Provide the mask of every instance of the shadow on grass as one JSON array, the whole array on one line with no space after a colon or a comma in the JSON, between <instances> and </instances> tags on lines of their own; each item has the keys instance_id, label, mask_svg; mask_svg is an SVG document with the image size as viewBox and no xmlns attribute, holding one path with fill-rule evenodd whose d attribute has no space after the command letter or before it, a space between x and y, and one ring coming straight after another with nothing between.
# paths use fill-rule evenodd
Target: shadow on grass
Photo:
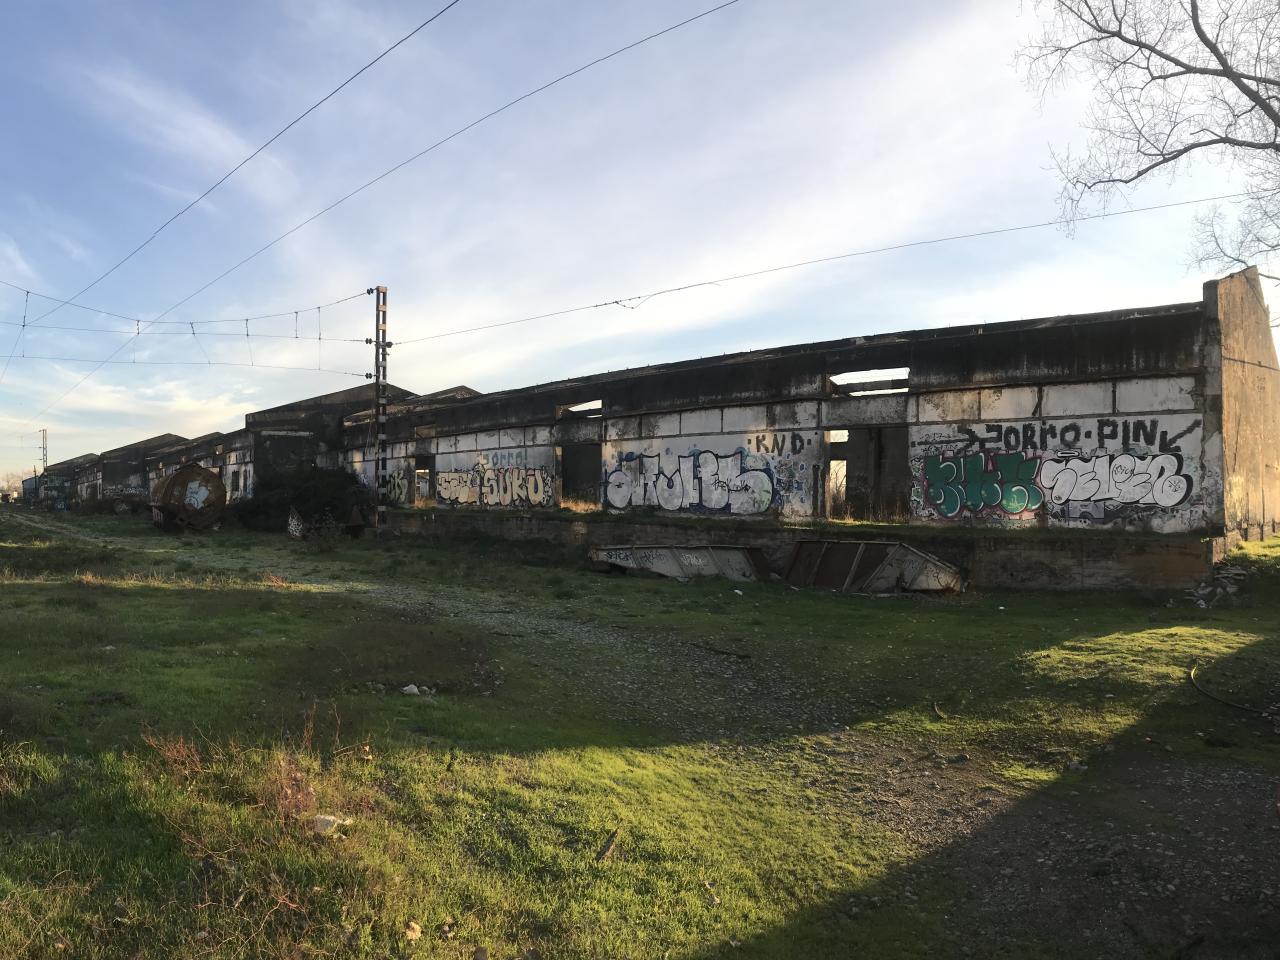
<instances>
[{"instance_id":1,"label":"shadow on grass","mask_svg":"<svg viewBox=\"0 0 1280 960\"><path fill-rule=\"evenodd\" d=\"M851 888L821 906L801 908L790 922L757 936L684 955L699 960L754 957L1033 958L1167 958L1171 960L1275 960L1280 954L1280 730L1275 720L1210 701L1186 682L1122 733L1094 748L1081 764L1046 757L1053 770L1043 782L1012 791L1007 783L975 792L959 790L946 762L925 756L931 790L904 792L903 803L915 809L914 826L931 821L942 838L916 859L892 868L876 882ZM1244 683L1245 698L1264 705L1276 692L1280 639L1273 634L1202 667L1205 684ZM1267 682L1258 682L1260 667L1271 672Z\"/></svg>"}]
</instances>

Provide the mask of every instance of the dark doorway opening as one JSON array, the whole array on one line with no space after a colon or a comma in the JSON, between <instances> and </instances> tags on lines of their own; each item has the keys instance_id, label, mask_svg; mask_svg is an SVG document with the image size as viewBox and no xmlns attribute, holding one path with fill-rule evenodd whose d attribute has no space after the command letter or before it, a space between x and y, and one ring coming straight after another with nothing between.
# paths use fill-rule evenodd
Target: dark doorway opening
<instances>
[{"instance_id":1,"label":"dark doorway opening","mask_svg":"<svg viewBox=\"0 0 1280 960\"><path fill-rule=\"evenodd\" d=\"M601 442L589 442L564 445L561 449L562 506L572 509L594 510L600 508L602 501L602 477Z\"/></svg>"},{"instance_id":2,"label":"dark doorway opening","mask_svg":"<svg viewBox=\"0 0 1280 960\"><path fill-rule=\"evenodd\" d=\"M905 520L909 514L911 479L908 460L908 439L906 426L877 426L873 427L849 427L846 441L831 444L831 467L833 479L839 479L839 467L843 466L843 485L831 492L830 516L834 519L851 519L886 522Z\"/></svg>"}]
</instances>

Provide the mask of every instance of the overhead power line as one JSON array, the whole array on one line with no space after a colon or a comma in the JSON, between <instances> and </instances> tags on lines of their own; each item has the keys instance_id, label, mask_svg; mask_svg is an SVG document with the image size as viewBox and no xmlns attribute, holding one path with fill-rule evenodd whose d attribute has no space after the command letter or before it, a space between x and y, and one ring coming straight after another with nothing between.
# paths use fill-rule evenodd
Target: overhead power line
<instances>
[{"instance_id":1,"label":"overhead power line","mask_svg":"<svg viewBox=\"0 0 1280 960\"><path fill-rule=\"evenodd\" d=\"M170 325L186 327L192 323L199 325L225 323L241 323L246 319L254 321L289 317L296 313L319 309L325 309L367 296L367 292L363 290L358 293L324 304L293 310L243 317L235 317L207 320L182 321L174 320L156 320L144 321L137 317L112 312L99 308L75 303L70 299L61 299L50 294L34 291L8 280L0 279L0 286L5 286L33 297L52 301L96 314L126 321L130 323L147 323L153 325ZM44 329L57 329L50 325L46 325Z\"/></svg>"},{"instance_id":2,"label":"overhead power line","mask_svg":"<svg viewBox=\"0 0 1280 960\"><path fill-rule=\"evenodd\" d=\"M67 300L60 301L51 309L32 322L36 324L87 292L109 276L149 245L169 226L210 195L287 132L392 52L458 4L462 0L451 0L447 4L391 45L290 121L188 204L161 224L143 241L122 258Z\"/></svg>"},{"instance_id":3,"label":"overhead power line","mask_svg":"<svg viewBox=\"0 0 1280 960\"><path fill-rule=\"evenodd\" d=\"M607 307L635 308L655 297L817 265L877 254L925 246L1058 226L1062 224L1060 219L904 242L768 267L713 279L702 280L648 292L506 321L502 321L396 341L396 345L400 346L544 320ZM1237 198L1248 194L1236 193L1106 212L1073 218L1077 222L1089 221Z\"/></svg>"},{"instance_id":4,"label":"overhead power line","mask_svg":"<svg viewBox=\"0 0 1280 960\"><path fill-rule=\"evenodd\" d=\"M726 0L716 6L641 38L587 63L509 101L389 168L305 219L264 245L175 303L158 316L164 317L301 229L393 174L476 127L529 99L561 83L642 45L737 4L741 0Z\"/></svg>"},{"instance_id":5,"label":"overhead power line","mask_svg":"<svg viewBox=\"0 0 1280 960\"><path fill-rule=\"evenodd\" d=\"M693 16L630 43L554 79L504 104L380 174L292 228L256 251L162 312L151 322L157 322L199 294L292 234L395 172L479 125L524 101L573 77L635 48L734 5L741 0L727 0ZM37 414L36 419L46 413L77 389L135 339L131 338L124 342L97 367L90 370L75 384Z\"/></svg>"},{"instance_id":6,"label":"overhead power line","mask_svg":"<svg viewBox=\"0 0 1280 960\"><path fill-rule=\"evenodd\" d=\"M162 366L195 366L240 367L258 369L283 370L335 374L366 379L370 376L366 373L324 368L221 361L191 361L168 360L163 361L141 360L117 360L113 359L101 360L97 358L52 356L42 355L27 355L19 359L28 360L79 363Z\"/></svg>"},{"instance_id":7,"label":"overhead power line","mask_svg":"<svg viewBox=\"0 0 1280 960\"><path fill-rule=\"evenodd\" d=\"M73 392L101 368L110 363L129 363L135 361L116 361L115 357L127 346L135 341L145 330L140 328L138 332L124 341L105 358L97 361L82 361L77 358L67 358L68 362L95 362L95 366L51 403L47 405L31 418L31 422L35 422ZM329 305L347 302L359 296L365 296L372 293L372 288L367 288L363 294L356 294L333 302ZM206 362L191 361L175 362L184 365L216 365L209 362L206 354ZM291 313L309 312L316 309L318 318L325 305L302 309ZM270 316L286 316L290 313L282 313L270 315L260 315L264 318ZM261 366L256 364L228 364L218 364L224 365ZM247 325L251 318L246 318L241 321ZM316 368L295 368L298 369L319 369L319 362ZM167 362L152 362L159 366ZM333 371L331 372L348 373L344 371ZM359 376L363 374L350 374Z\"/></svg>"},{"instance_id":8,"label":"overhead power line","mask_svg":"<svg viewBox=\"0 0 1280 960\"><path fill-rule=\"evenodd\" d=\"M135 337L148 337L165 336L188 337L193 335L193 331L183 330L137 330L133 328L103 328L50 324L46 324L37 331L83 332L110 335L129 335ZM269 339L336 342L351 343L364 343L366 338L338 337L324 337L319 335L279 334L252 332L248 336L253 339ZM197 337L232 337L242 339L247 335L243 332L201 331ZM0 320L0 326L22 326L18 321ZM244 324L244 317L230 322ZM197 322L181 326L194 326Z\"/></svg>"},{"instance_id":9,"label":"overhead power line","mask_svg":"<svg viewBox=\"0 0 1280 960\"><path fill-rule=\"evenodd\" d=\"M2 384L5 376L15 353L24 336L27 325L27 320L30 297L29 292L24 295L23 312L23 316L19 331L6 358L4 366L0 371L0 384Z\"/></svg>"},{"instance_id":10,"label":"overhead power line","mask_svg":"<svg viewBox=\"0 0 1280 960\"><path fill-rule=\"evenodd\" d=\"M396 341L400 346L544 320L607 307L633 308L659 296L807 267L882 253L1051 227L1061 225L1061 221L1052 220L949 235L869 248L763 268L715 278L691 282L645 293L622 297L506 321L502 321ZM1237 198L1246 194L1235 193L1105 212L1076 218L1078 223ZM98 362L95 370L108 363L128 364L133 361L117 361L113 358L139 334L135 334L104 360L94 361L78 358L27 358L32 359L64 359L77 362ZM88 378L91 372L38 414L33 421L48 411ZM194 361L138 361L158 365L209 365ZM265 367L260 364L215 363L210 365ZM287 317L287 312L268 316ZM314 370L318 368L283 368L287 369ZM355 298L349 297L337 303Z\"/></svg>"}]
</instances>

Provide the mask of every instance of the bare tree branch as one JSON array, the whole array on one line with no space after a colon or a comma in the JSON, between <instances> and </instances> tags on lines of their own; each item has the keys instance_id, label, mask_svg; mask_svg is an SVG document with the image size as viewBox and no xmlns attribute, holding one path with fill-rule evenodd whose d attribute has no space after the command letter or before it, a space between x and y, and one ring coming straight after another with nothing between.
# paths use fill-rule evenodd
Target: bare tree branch
<instances>
[{"instance_id":1,"label":"bare tree branch","mask_svg":"<svg viewBox=\"0 0 1280 960\"><path fill-rule=\"evenodd\" d=\"M1088 136L1084 148L1053 153L1061 177L1063 217L1068 222L1092 204L1106 205L1111 198L1156 175L1174 177L1198 157L1234 168L1244 179L1247 194L1235 207L1231 223L1219 210L1201 224L1197 262L1222 268L1280 257L1280 5L1274 0L1036 0L1045 23L1042 36L1019 55L1029 83L1045 98L1059 85L1076 78L1090 84L1093 94L1085 126Z\"/></svg>"}]
</instances>

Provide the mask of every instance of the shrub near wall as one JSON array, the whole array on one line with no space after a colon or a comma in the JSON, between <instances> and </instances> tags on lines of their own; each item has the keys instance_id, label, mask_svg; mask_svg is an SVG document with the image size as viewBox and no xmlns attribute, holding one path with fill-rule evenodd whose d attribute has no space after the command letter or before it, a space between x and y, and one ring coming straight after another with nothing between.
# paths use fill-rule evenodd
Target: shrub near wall
<instances>
[{"instance_id":1,"label":"shrub near wall","mask_svg":"<svg viewBox=\"0 0 1280 960\"><path fill-rule=\"evenodd\" d=\"M256 483L254 496L235 503L231 509L237 520L248 529L275 532L285 531L291 507L309 524L328 519L345 524L354 509L363 513L369 503L369 493L354 475L342 469L311 468L260 477Z\"/></svg>"}]
</instances>

